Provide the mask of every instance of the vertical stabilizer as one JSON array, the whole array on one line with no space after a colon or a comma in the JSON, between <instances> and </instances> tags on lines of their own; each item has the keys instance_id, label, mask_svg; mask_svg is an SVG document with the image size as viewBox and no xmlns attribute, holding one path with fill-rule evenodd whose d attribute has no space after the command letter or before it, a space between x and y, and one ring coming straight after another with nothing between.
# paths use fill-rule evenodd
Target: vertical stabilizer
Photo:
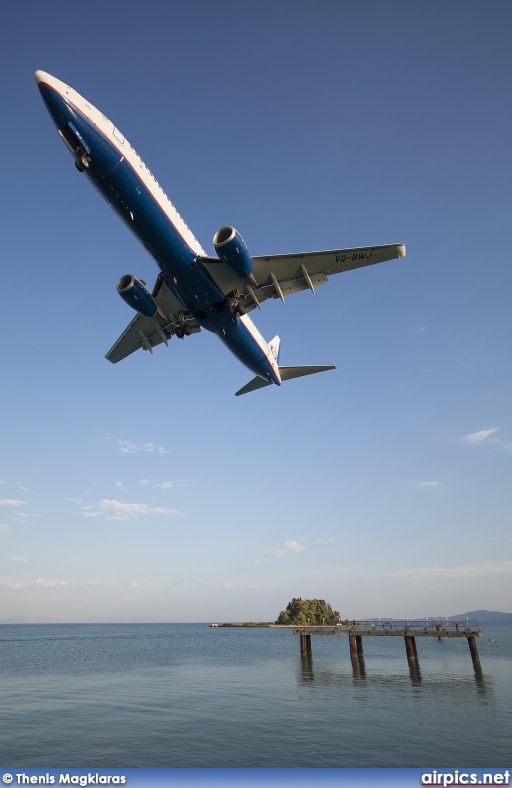
<instances>
[{"instance_id":1,"label":"vertical stabilizer","mask_svg":"<svg viewBox=\"0 0 512 788\"><path fill-rule=\"evenodd\" d=\"M279 355L281 339L277 334L268 344L268 345L272 352L277 362L279 359Z\"/></svg>"}]
</instances>

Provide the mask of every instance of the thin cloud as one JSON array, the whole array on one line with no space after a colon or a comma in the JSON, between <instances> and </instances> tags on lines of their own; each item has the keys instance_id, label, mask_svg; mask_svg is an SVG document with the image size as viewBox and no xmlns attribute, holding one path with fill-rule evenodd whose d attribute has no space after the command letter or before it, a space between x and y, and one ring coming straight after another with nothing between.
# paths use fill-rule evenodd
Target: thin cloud
<instances>
[{"instance_id":1,"label":"thin cloud","mask_svg":"<svg viewBox=\"0 0 512 788\"><path fill-rule=\"evenodd\" d=\"M175 481L169 481L161 483L155 483L154 486L163 490L165 490L177 488L181 488L189 486L189 483L184 479L179 479Z\"/></svg>"},{"instance_id":2,"label":"thin cloud","mask_svg":"<svg viewBox=\"0 0 512 788\"><path fill-rule=\"evenodd\" d=\"M119 581L117 580L93 580L76 583L63 580L54 580L38 579L19 581L9 577L0 577L0 587L9 588L14 590L25 589L39 589L72 587L77 588L77 587L120 588L131 588L136 589L141 588L147 585L146 581L136 580Z\"/></svg>"},{"instance_id":3,"label":"thin cloud","mask_svg":"<svg viewBox=\"0 0 512 788\"><path fill-rule=\"evenodd\" d=\"M26 563L27 561L27 559L21 556L17 556L11 555L9 553L8 558L9 560L15 562L19 562Z\"/></svg>"},{"instance_id":4,"label":"thin cloud","mask_svg":"<svg viewBox=\"0 0 512 788\"><path fill-rule=\"evenodd\" d=\"M148 504L125 503L114 500L104 499L98 503L98 509L108 513L105 519L114 520L125 520L136 519L142 515L174 515L180 513L176 510L167 509L160 507L152 507Z\"/></svg>"},{"instance_id":5,"label":"thin cloud","mask_svg":"<svg viewBox=\"0 0 512 788\"><path fill-rule=\"evenodd\" d=\"M107 520L125 521L135 519L143 515L175 515L181 513L177 510L154 506L144 503L127 503L112 499L102 499L96 506L80 503L81 511L79 514L84 517L93 518L103 517Z\"/></svg>"},{"instance_id":6,"label":"thin cloud","mask_svg":"<svg viewBox=\"0 0 512 788\"><path fill-rule=\"evenodd\" d=\"M238 587L229 583L225 582L223 583L214 585L213 587L214 589L225 590L237 590Z\"/></svg>"},{"instance_id":7,"label":"thin cloud","mask_svg":"<svg viewBox=\"0 0 512 788\"><path fill-rule=\"evenodd\" d=\"M202 586L206 585L207 581L201 577L187 577L189 578L184 578L176 580L169 581L168 585L179 585L183 586L194 585Z\"/></svg>"},{"instance_id":8,"label":"thin cloud","mask_svg":"<svg viewBox=\"0 0 512 788\"><path fill-rule=\"evenodd\" d=\"M409 581L416 580L433 582L438 581L446 581L456 579L474 580L479 577L487 577L508 574L512 574L512 561L506 560L499 560L497 561L486 561L475 564L457 565L449 567L445 567L438 565L431 567L423 567L408 569L402 569L391 572L388 576L405 579Z\"/></svg>"},{"instance_id":9,"label":"thin cloud","mask_svg":"<svg viewBox=\"0 0 512 788\"><path fill-rule=\"evenodd\" d=\"M497 442L496 437L489 441L488 438L498 432L500 428L494 428L487 430L482 430L478 432L470 434L461 438L460 440L467 443L474 444L478 444L486 442Z\"/></svg>"},{"instance_id":10,"label":"thin cloud","mask_svg":"<svg viewBox=\"0 0 512 788\"><path fill-rule=\"evenodd\" d=\"M50 580L40 579L21 581L16 581L12 578L0 578L0 586L12 589L39 588L50 588L70 586L72 584L66 581L58 580Z\"/></svg>"},{"instance_id":11,"label":"thin cloud","mask_svg":"<svg viewBox=\"0 0 512 788\"><path fill-rule=\"evenodd\" d=\"M411 480L411 486L416 489L435 489L441 486L440 482L436 481L427 481Z\"/></svg>"},{"instance_id":12,"label":"thin cloud","mask_svg":"<svg viewBox=\"0 0 512 788\"><path fill-rule=\"evenodd\" d=\"M0 534L6 533L9 529L9 526L6 524L0 523Z\"/></svg>"},{"instance_id":13,"label":"thin cloud","mask_svg":"<svg viewBox=\"0 0 512 788\"><path fill-rule=\"evenodd\" d=\"M120 481L116 480L114 483L115 487L119 489L124 489L124 484Z\"/></svg>"},{"instance_id":14,"label":"thin cloud","mask_svg":"<svg viewBox=\"0 0 512 788\"><path fill-rule=\"evenodd\" d=\"M141 588L146 585L146 581L134 580L123 581L111 580L93 580L91 581L86 581L83 585L88 587L111 588Z\"/></svg>"},{"instance_id":15,"label":"thin cloud","mask_svg":"<svg viewBox=\"0 0 512 788\"><path fill-rule=\"evenodd\" d=\"M305 551L305 547L294 540L288 540L290 541L285 541L283 545L279 545L274 548L266 548L262 551L265 555L269 555L282 556L288 553L299 553Z\"/></svg>"},{"instance_id":16,"label":"thin cloud","mask_svg":"<svg viewBox=\"0 0 512 788\"><path fill-rule=\"evenodd\" d=\"M152 442L146 442L141 447L129 441L123 440L118 440L119 452L122 454L131 454L139 452L152 454L154 453L163 455L169 452L161 446L153 444Z\"/></svg>"},{"instance_id":17,"label":"thin cloud","mask_svg":"<svg viewBox=\"0 0 512 788\"><path fill-rule=\"evenodd\" d=\"M0 506L17 506L15 507L23 506L27 504L27 501L15 499L0 499Z\"/></svg>"}]
</instances>

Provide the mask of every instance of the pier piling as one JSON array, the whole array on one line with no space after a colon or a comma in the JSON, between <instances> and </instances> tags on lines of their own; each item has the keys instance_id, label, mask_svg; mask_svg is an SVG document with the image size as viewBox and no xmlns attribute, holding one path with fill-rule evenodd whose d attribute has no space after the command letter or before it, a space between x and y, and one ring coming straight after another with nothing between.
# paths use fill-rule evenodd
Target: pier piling
<instances>
[{"instance_id":1,"label":"pier piling","mask_svg":"<svg viewBox=\"0 0 512 788\"><path fill-rule=\"evenodd\" d=\"M312 656L311 636L310 634L300 634L300 652L301 656Z\"/></svg>"},{"instance_id":2,"label":"pier piling","mask_svg":"<svg viewBox=\"0 0 512 788\"><path fill-rule=\"evenodd\" d=\"M406 649L407 659L410 660L417 660L418 658L415 636L411 635L405 635L404 640Z\"/></svg>"},{"instance_id":3,"label":"pier piling","mask_svg":"<svg viewBox=\"0 0 512 788\"><path fill-rule=\"evenodd\" d=\"M479 666L480 664L480 660L478 651L476 643L476 639L475 636L468 636L467 639L471 656L473 663Z\"/></svg>"},{"instance_id":4,"label":"pier piling","mask_svg":"<svg viewBox=\"0 0 512 788\"><path fill-rule=\"evenodd\" d=\"M470 652L474 667L480 669L480 660L475 638L483 636L477 622L461 621L418 620L412 621L408 619L404 621L381 622L379 618L379 623L371 622L367 623L354 621L352 625L345 625L313 627L302 627L295 629L294 633L300 635L300 656L312 656L311 635L338 636L348 636L350 656L354 670L354 675L364 675L360 665L356 664L358 659L362 662L363 654L363 636L379 637L403 637L410 669L415 666L414 675L421 681L418 665L418 656L416 642L416 637L433 637L439 640L444 638L465 637L468 642Z\"/></svg>"}]
</instances>

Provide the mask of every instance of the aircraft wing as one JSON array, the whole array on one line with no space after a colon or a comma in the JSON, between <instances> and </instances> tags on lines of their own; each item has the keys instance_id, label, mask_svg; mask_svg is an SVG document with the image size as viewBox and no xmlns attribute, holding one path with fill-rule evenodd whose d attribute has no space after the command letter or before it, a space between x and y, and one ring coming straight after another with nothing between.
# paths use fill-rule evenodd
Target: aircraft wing
<instances>
[{"instance_id":1,"label":"aircraft wing","mask_svg":"<svg viewBox=\"0 0 512 788\"><path fill-rule=\"evenodd\" d=\"M175 322L179 315L190 329L190 333L197 333L201 330L198 322L185 308L169 289L160 274L155 284L152 294L159 308L155 317L150 318L137 314L111 348L105 356L112 363L116 363L140 348L153 352L152 348L170 339L175 332Z\"/></svg>"},{"instance_id":2,"label":"aircraft wing","mask_svg":"<svg viewBox=\"0 0 512 788\"><path fill-rule=\"evenodd\" d=\"M237 290L247 311L253 309L268 298L282 298L309 288L314 292L314 288L328 281L328 276L405 256L406 250L404 244L388 244L386 245L324 251L252 257L253 270L249 277L241 278L235 276L218 258L198 258L225 295Z\"/></svg>"}]
</instances>

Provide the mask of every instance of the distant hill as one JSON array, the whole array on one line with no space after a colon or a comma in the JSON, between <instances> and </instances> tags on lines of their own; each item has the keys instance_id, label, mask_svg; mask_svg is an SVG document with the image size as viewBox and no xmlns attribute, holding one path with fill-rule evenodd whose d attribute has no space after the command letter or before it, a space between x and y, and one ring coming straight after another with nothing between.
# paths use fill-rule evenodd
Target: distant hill
<instances>
[{"instance_id":1,"label":"distant hill","mask_svg":"<svg viewBox=\"0 0 512 788\"><path fill-rule=\"evenodd\" d=\"M471 620L475 620L479 623L512 623L512 613L506 613L498 611L478 610L458 614L453 616L448 616L449 620L463 620L467 618Z\"/></svg>"},{"instance_id":2,"label":"distant hill","mask_svg":"<svg viewBox=\"0 0 512 788\"><path fill-rule=\"evenodd\" d=\"M453 615L448 617L448 621L463 621L467 618L480 623L512 623L512 613L506 613L498 611L478 610ZM379 619L373 617L364 620L370 622L383 621L395 621L404 619L396 619L392 617L382 617ZM425 620L425 617L416 618L409 616L409 620ZM436 620L437 616L429 616L429 620ZM439 618L444 621L444 616Z\"/></svg>"}]
</instances>

